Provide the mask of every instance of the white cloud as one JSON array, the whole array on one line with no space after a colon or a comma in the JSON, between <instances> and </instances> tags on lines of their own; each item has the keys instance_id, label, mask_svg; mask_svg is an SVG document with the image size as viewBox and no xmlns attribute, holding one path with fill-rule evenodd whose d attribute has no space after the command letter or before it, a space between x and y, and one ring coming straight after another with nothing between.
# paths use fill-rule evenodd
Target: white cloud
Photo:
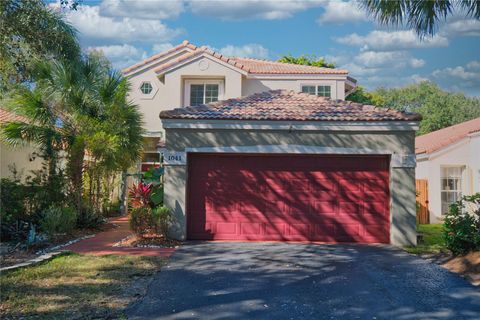
<instances>
[{"instance_id":1,"label":"white cloud","mask_svg":"<svg viewBox=\"0 0 480 320\"><path fill-rule=\"evenodd\" d=\"M408 67L417 68L422 67L425 63L425 61L421 59L417 59L413 57L406 51L391 51L381 52L369 51L365 51L355 56L354 60L365 67L370 68L399 68Z\"/></svg>"},{"instance_id":2,"label":"white cloud","mask_svg":"<svg viewBox=\"0 0 480 320\"><path fill-rule=\"evenodd\" d=\"M269 57L269 50L261 45L259 44L245 44L247 45L240 46L228 45L222 48L218 49L213 49L219 52L224 55L228 56L245 57L249 57L260 58L265 59Z\"/></svg>"},{"instance_id":3,"label":"white cloud","mask_svg":"<svg viewBox=\"0 0 480 320\"><path fill-rule=\"evenodd\" d=\"M379 51L386 50L384 51L403 49L438 47L444 47L448 46L449 42L447 38L443 36L437 35L431 38L425 38L424 40L420 40L413 30L404 30L400 31L395 31L391 32L383 31L373 31L364 36L359 35L355 33L342 37L336 39L337 42L343 44L351 46L359 46L363 50L374 50Z\"/></svg>"},{"instance_id":4,"label":"white cloud","mask_svg":"<svg viewBox=\"0 0 480 320\"><path fill-rule=\"evenodd\" d=\"M188 6L193 13L197 15L218 18L224 20L261 19L272 20L279 19L283 19L291 17L296 13L314 7L318 7L325 3L325 0L292 0L288 1L268 0L251 0L233 1L212 0L208 1L190 1Z\"/></svg>"},{"instance_id":5,"label":"white cloud","mask_svg":"<svg viewBox=\"0 0 480 320\"><path fill-rule=\"evenodd\" d=\"M469 36L476 37L480 36L480 21L476 19L452 19L442 26L440 28L439 34L450 38L454 37Z\"/></svg>"},{"instance_id":6,"label":"white cloud","mask_svg":"<svg viewBox=\"0 0 480 320\"><path fill-rule=\"evenodd\" d=\"M91 6L83 5L78 7L77 11L71 11L67 12L67 19L78 29L83 40L88 43L123 42L121 43L143 42L162 41L169 40L180 34L181 30L173 30L169 28L159 20L140 19L127 17L117 18L102 16L98 6Z\"/></svg>"},{"instance_id":7,"label":"white cloud","mask_svg":"<svg viewBox=\"0 0 480 320\"><path fill-rule=\"evenodd\" d=\"M172 18L177 18L184 10L184 1L180 0L171 0L167 1L163 0L103 0L100 6L100 14L104 16L113 17L126 17L143 19L160 20Z\"/></svg>"},{"instance_id":8,"label":"white cloud","mask_svg":"<svg viewBox=\"0 0 480 320\"><path fill-rule=\"evenodd\" d=\"M368 21L365 11L359 8L357 3L353 1L343 2L345 1L329 1L324 8L326 10L320 16L317 21L320 25L329 24L340 24L356 22Z\"/></svg>"},{"instance_id":9,"label":"white cloud","mask_svg":"<svg viewBox=\"0 0 480 320\"><path fill-rule=\"evenodd\" d=\"M113 66L118 69L120 69L134 64L141 60L145 59L147 57L147 53L145 50L137 48L131 45L127 44L121 45L112 45L104 46L90 47L86 50L97 50L103 52L107 58L111 61Z\"/></svg>"},{"instance_id":10,"label":"white cloud","mask_svg":"<svg viewBox=\"0 0 480 320\"><path fill-rule=\"evenodd\" d=\"M480 87L480 61L473 61L464 66L449 67L442 69L438 69L432 72L432 76L439 79L444 78L454 78L457 80L462 80L476 83L476 85Z\"/></svg>"}]
</instances>

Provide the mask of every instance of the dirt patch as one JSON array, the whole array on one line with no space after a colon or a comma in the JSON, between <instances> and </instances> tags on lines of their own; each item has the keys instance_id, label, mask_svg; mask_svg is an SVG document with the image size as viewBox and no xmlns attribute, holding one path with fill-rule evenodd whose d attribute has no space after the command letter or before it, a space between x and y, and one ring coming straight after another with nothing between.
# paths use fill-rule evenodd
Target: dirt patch
<instances>
[{"instance_id":1,"label":"dirt patch","mask_svg":"<svg viewBox=\"0 0 480 320\"><path fill-rule=\"evenodd\" d=\"M154 235L147 235L143 237L139 237L135 235L131 235L112 245L115 247L132 247L155 248L176 248L181 245L181 241L166 238L162 236Z\"/></svg>"},{"instance_id":2,"label":"dirt patch","mask_svg":"<svg viewBox=\"0 0 480 320\"><path fill-rule=\"evenodd\" d=\"M61 234L47 240L29 246L23 243L14 243L16 242L2 243L1 246L2 250L0 250L0 267L5 267L25 262L29 260L33 259L55 247L65 244L73 240L82 238L86 236L113 229L117 227L115 224L108 222L96 229L79 229L75 230L70 234Z\"/></svg>"},{"instance_id":3,"label":"dirt patch","mask_svg":"<svg viewBox=\"0 0 480 320\"><path fill-rule=\"evenodd\" d=\"M467 278L473 285L480 286L480 252L472 252L463 256L452 257L441 265L450 271L461 274Z\"/></svg>"}]
</instances>

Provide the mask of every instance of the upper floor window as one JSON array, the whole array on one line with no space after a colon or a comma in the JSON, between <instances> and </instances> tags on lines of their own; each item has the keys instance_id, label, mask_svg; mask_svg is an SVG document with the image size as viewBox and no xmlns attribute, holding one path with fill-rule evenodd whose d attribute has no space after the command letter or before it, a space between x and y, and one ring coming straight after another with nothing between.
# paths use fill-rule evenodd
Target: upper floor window
<instances>
[{"instance_id":1,"label":"upper floor window","mask_svg":"<svg viewBox=\"0 0 480 320\"><path fill-rule=\"evenodd\" d=\"M141 92L144 94L149 94L153 91L153 87L151 83L149 82L143 82L140 87Z\"/></svg>"},{"instance_id":2,"label":"upper floor window","mask_svg":"<svg viewBox=\"0 0 480 320\"><path fill-rule=\"evenodd\" d=\"M313 85L303 85L302 88L302 92L305 93L321 96L326 97L331 97L331 86L327 86L321 85L317 86Z\"/></svg>"},{"instance_id":3,"label":"upper floor window","mask_svg":"<svg viewBox=\"0 0 480 320\"><path fill-rule=\"evenodd\" d=\"M217 101L222 98L223 88L223 82L219 81L201 80L187 80L186 83L185 101L185 105L192 106L197 106L199 105Z\"/></svg>"},{"instance_id":4,"label":"upper floor window","mask_svg":"<svg viewBox=\"0 0 480 320\"><path fill-rule=\"evenodd\" d=\"M462 195L462 175L463 167L441 167L441 213L444 214L449 211L449 206L460 199Z\"/></svg>"}]
</instances>

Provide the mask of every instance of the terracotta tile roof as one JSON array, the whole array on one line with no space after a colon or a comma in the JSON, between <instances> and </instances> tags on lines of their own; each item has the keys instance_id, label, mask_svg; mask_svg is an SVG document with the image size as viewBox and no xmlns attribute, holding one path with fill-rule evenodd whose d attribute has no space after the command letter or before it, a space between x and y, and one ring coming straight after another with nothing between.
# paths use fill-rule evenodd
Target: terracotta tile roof
<instances>
[{"instance_id":1,"label":"terracotta tile roof","mask_svg":"<svg viewBox=\"0 0 480 320\"><path fill-rule=\"evenodd\" d=\"M150 63L154 61L184 48L188 48L192 50L196 50L197 48L195 45L191 44L186 40L180 44L166 51L156 54L145 59L136 64L122 70L122 73L126 74Z\"/></svg>"},{"instance_id":2,"label":"terracotta tile roof","mask_svg":"<svg viewBox=\"0 0 480 320\"><path fill-rule=\"evenodd\" d=\"M125 75L156 60L187 47L193 51L184 54L179 57L157 67L154 71L159 74L168 69L183 62L202 54L207 54L251 74L348 74L348 70L316 67L277 62L250 58L232 57L225 56L206 47L198 47L185 40L180 44L164 52L152 56L132 66L121 70Z\"/></svg>"},{"instance_id":3,"label":"terracotta tile roof","mask_svg":"<svg viewBox=\"0 0 480 320\"><path fill-rule=\"evenodd\" d=\"M25 122L26 120L25 118L5 109L1 108L0 109L0 124L11 122L20 121Z\"/></svg>"},{"instance_id":4,"label":"terracotta tile roof","mask_svg":"<svg viewBox=\"0 0 480 320\"><path fill-rule=\"evenodd\" d=\"M480 117L475 119L445 128L420 136L416 137L415 142L415 150L416 154L428 154L443 148L454 143L455 143L471 134L476 132L480 132Z\"/></svg>"},{"instance_id":5,"label":"terracotta tile roof","mask_svg":"<svg viewBox=\"0 0 480 320\"><path fill-rule=\"evenodd\" d=\"M236 62L242 64L249 73L256 74L348 74L348 70L339 69L318 67L286 63L255 59L251 58L244 58L232 57L231 59Z\"/></svg>"},{"instance_id":6,"label":"terracotta tile roof","mask_svg":"<svg viewBox=\"0 0 480 320\"><path fill-rule=\"evenodd\" d=\"M180 108L160 112L160 119L201 119L224 120L281 120L304 121L418 121L422 119L417 113L407 113L392 109L382 108L345 101L321 97L304 93L297 93L293 91L276 90L256 94L246 97L215 102L200 106Z\"/></svg>"}]
</instances>

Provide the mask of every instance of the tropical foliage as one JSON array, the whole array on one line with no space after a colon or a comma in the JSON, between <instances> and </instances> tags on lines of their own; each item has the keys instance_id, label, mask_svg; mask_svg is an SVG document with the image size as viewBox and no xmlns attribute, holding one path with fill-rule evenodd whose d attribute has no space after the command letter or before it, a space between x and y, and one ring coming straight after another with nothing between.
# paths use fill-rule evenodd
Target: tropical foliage
<instances>
[{"instance_id":1,"label":"tropical foliage","mask_svg":"<svg viewBox=\"0 0 480 320\"><path fill-rule=\"evenodd\" d=\"M451 250L455 254L459 254L474 250L480 250L480 193L470 196L465 196L457 202L451 205L450 210L445 216L444 227L444 235L447 248Z\"/></svg>"},{"instance_id":2,"label":"tropical foliage","mask_svg":"<svg viewBox=\"0 0 480 320\"><path fill-rule=\"evenodd\" d=\"M476 19L480 19L480 1L476 0L466 0L460 1L450 0L432 1L402 0L390 1L392 0L361 0L361 6L378 22L385 25L394 26L403 26L414 29L421 38L427 35L434 35L438 29L440 23L445 21L448 17L458 14Z\"/></svg>"},{"instance_id":3,"label":"tropical foliage","mask_svg":"<svg viewBox=\"0 0 480 320\"><path fill-rule=\"evenodd\" d=\"M22 83L32 81L32 70L31 62L35 59L55 59L76 60L80 55L80 47L76 38L76 30L69 24L63 20L61 14L49 8L42 0L1 0L0 5L0 96L10 87ZM69 8L76 8L73 2L69 4L65 3Z\"/></svg>"},{"instance_id":4,"label":"tropical foliage","mask_svg":"<svg viewBox=\"0 0 480 320\"><path fill-rule=\"evenodd\" d=\"M314 55L302 55L298 57L293 56L291 54L284 56L277 60L279 62L285 63L289 63L303 65L319 67L331 68L335 68L335 64L327 62L324 57L318 57Z\"/></svg>"}]
</instances>

